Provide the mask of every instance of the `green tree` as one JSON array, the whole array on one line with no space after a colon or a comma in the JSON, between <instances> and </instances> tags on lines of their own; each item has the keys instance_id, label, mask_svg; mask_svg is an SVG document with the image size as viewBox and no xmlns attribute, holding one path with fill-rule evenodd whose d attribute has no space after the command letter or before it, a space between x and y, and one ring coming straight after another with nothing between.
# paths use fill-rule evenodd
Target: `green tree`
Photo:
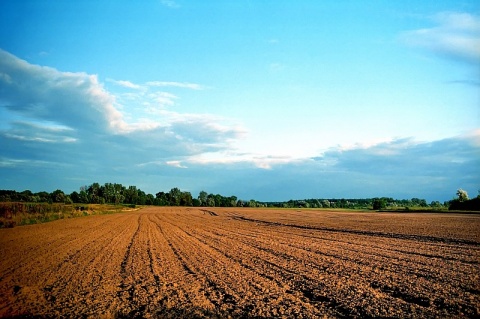
<instances>
[{"instance_id":1,"label":"green tree","mask_svg":"<svg viewBox=\"0 0 480 319\"><path fill-rule=\"evenodd\" d=\"M468 194L465 190L461 189L458 189L456 193L458 200L458 201L463 202L468 200L469 199Z\"/></svg>"},{"instance_id":2,"label":"green tree","mask_svg":"<svg viewBox=\"0 0 480 319\"><path fill-rule=\"evenodd\" d=\"M208 193L202 190L202 192L201 190L198 196L198 200L200 201L200 205L203 206L207 206L207 203Z\"/></svg>"},{"instance_id":3,"label":"green tree","mask_svg":"<svg viewBox=\"0 0 480 319\"><path fill-rule=\"evenodd\" d=\"M37 196L38 196L38 202L46 202L50 201L50 194L44 191L40 192L34 194Z\"/></svg>"},{"instance_id":4,"label":"green tree","mask_svg":"<svg viewBox=\"0 0 480 319\"><path fill-rule=\"evenodd\" d=\"M85 204L89 203L89 199L88 194L85 189L82 189L81 187L79 194L79 201L77 202L81 203L85 203Z\"/></svg>"},{"instance_id":5,"label":"green tree","mask_svg":"<svg viewBox=\"0 0 480 319\"><path fill-rule=\"evenodd\" d=\"M155 197L151 194L147 194L146 196L146 200L145 204L148 205L153 205L155 201Z\"/></svg>"},{"instance_id":6,"label":"green tree","mask_svg":"<svg viewBox=\"0 0 480 319\"><path fill-rule=\"evenodd\" d=\"M29 202L33 202L34 201L33 198L34 198L33 193L29 190L24 190L23 192L19 193L19 194L21 201Z\"/></svg>"},{"instance_id":7,"label":"green tree","mask_svg":"<svg viewBox=\"0 0 480 319\"><path fill-rule=\"evenodd\" d=\"M210 196L211 194L207 197L207 206L210 207L215 207L215 198L212 196Z\"/></svg>"},{"instance_id":8,"label":"green tree","mask_svg":"<svg viewBox=\"0 0 480 319\"><path fill-rule=\"evenodd\" d=\"M106 202L109 203L114 203L115 201L115 189L113 184L111 183L106 183L100 188L102 189L103 197L104 197Z\"/></svg>"},{"instance_id":9,"label":"green tree","mask_svg":"<svg viewBox=\"0 0 480 319\"><path fill-rule=\"evenodd\" d=\"M383 198L376 198L373 200L372 207L373 205L373 210L380 210L386 208L386 200Z\"/></svg>"},{"instance_id":10,"label":"green tree","mask_svg":"<svg viewBox=\"0 0 480 319\"><path fill-rule=\"evenodd\" d=\"M164 192L160 192L156 193L155 205L165 206L169 204L167 196L168 195Z\"/></svg>"},{"instance_id":11,"label":"green tree","mask_svg":"<svg viewBox=\"0 0 480 319\"><path fill-rule=\"evenodd\" d=\"M80 196L78 192L74 191L70 194L70 197L72 201L72 202L76 203L80 203Z\"/></svg>"},{"instance_id":12,"label":"green tree","mask_svg":"<svg viewBox=\"0 0 480 319\"><path fill-rule=\"evenodd\" d=\"M439 208L443 206L439 201L433 201L430 203L430 207L435 208Z\"/></svg>"},{"instance_id":13,"label":"green tree","mask_svg":"<svg viewBox=\"0 0 480 319\"><path fill-rule=\"evenodd\" d=\"M73 200L71 199L69 195L66 195L64 201L65 204L73 204Z\"/></svg>"},{"instance_id":14,"label":"green tree","mask_svg":"<svg viewBox=\"0 0 480 319\"><path fill-rule=\"evenodd\" d=\"M124 190L124 203L129 204L135 204L136 202L137 194L137 190L135 186L130 186Z\"/></svg>"},{"instance_id":15,"label":"green tree","mask_svg":"<svg viewBox=\"0 0 480 319\"><path fill-rule=\"evenodd\" d=\"M197 198L193 198L192 201L192 206L196 207L200 207L201 205L201 201Z\"/></svg>"},{"instance_id":16,"label":"green tree","mask_svg":"<svg viewBox=\"0 0 480 319\"><path fill-rule=\"evenodd\" d=\"M180 204L182 193L180 189L176 187L174 188L172 188L169 193L169 204L172 206L179 206Z\"/></svg>"},{"instance_id":17,"label":"green tree","mask_svg":"<svg viewBox=\"0 0 480 319\"><path fill-rule=\"evenodd\" d=\"M230 196L228 199L228 206L231 207L236 207L237 205L237 197L235 196Z\"/></svg>"},{"instance_id":18,"label":"green tree","mask_svg":"<svg viewBox=\"0 0 480 319\"><path fill-rule=\"evenodd\" d=\"M180 205L183 206L192 206L192 196L190 192L182 192L180 196Z\"/></svg>"},{"instance_id":19,"label":"green tree","mask_svg":"<svg viewBox=\"0 0 480 319\"><path fill-rule=\"evenodd\" d=\"M90 203L100 203L103 201L104 203L104 198L100 199L101 195L100 187L99 183L94 183L88 187L87 191Z\"/></svg>"},{"instance_id":20,"label":"green tree","mask_svg":"<svg viewBox=\"0 0 480 319\"><path fill-rule=\"evenodd\" d=\"M61 203L65 202L66 197L63 191L58 189L56 190L50 194L50 197L51 201L57 203Z\"/></svg>"}]
</instances>

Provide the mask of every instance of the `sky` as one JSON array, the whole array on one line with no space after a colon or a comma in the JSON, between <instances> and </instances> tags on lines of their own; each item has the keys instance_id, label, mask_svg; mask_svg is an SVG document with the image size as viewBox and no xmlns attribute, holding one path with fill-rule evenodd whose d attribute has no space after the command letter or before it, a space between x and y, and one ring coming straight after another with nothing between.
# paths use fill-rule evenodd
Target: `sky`
<instances>
[{"instance_id":1,"label":"sky","mask_svg":"<svg viewBox=\"0 0 480 319\"><path fill-rule=\"evenodd\" d=\"M0 189L43 191L63 190L68 193L95 182L134 185L151 194L177 187L196 197L201 190L246 200L275 201L314 198L365 198L386 196L399 199L420 198L443 201L452 199L459 187L476 197L480 188L480 4L475 1L277 1L247 1L146 0L141 3L127 0L81 1L1 0L0 5Z\"/></svg>"}]
</instances>

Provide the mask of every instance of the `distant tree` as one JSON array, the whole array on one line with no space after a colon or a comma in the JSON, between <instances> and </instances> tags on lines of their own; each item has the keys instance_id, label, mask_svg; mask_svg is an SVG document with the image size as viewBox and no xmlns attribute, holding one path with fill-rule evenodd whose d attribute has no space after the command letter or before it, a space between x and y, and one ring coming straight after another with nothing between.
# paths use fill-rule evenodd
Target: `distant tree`
<instances>
[{"instance_id":1,"label":"distant tree","mask_svg":"<svg viewBox=\"0 0 480 319\"><path fill-rule=\"evenodd\" d=\"M33 194L30 190L26 190L20 193L19 194L21 200L27 202L31 202L35 201L32 199L34 198Z\"/></svg>"},{"instance_id":2,"label":"distant tree","mask_svg":"<svg viewBox=\"0 0 480 319\"><path fill-rule=\"evenodd\" d=\"M197 198L193 198L192 201L192 206L197 207L201 206L201 201Z\"/></svg>"},{"instance_id":3,"label":"distant tree","mask_svg":"<svg viewBox=\"0 0 480 319\"><path fill-rule=\"evenodd\" d=\"M73 201L69 195L66 195L65 198L64 203L67 204L73 204Z\"/></svg>"},{"instance_id":4,"label":"distant tree","mask_svg":"<svg viewBox=\"0 0 480 319\"><path fill-rule=\"evenodd\" d=\"M213 196L212 198L209 194L209 197L207 199L207 205L205 206L211 207L215 207L215 200Z\"/></svg>"},{"instance_id":5,"label":"distant tree","mask_svg":"<svg viewBox=\"0 0 480 319\"><path fill-rule=\"evenodd\" d=\"M469 199L468 194L465 190L461 189L458 189L456 194L458 199L458 201L463 202L468 200Z\"/></svg>"},{"instance_id":6,"label":"distant tree","mask_svg":"<svg viewBox=\"0 0 480 319\"><path fill-rule=\"evenodd\" d=\"M78 192L74 191L70 194L70 197L73 203L80 203L80 196Z\"/></svg>"},{"instance_id":7,"label":"distant tree","mask_svg":"<svg viewBox=\"0 0 480 319\"><path fill-rule=\"evenodd\" d=\"M125 190L126 188L121 184L114 183L113 185L114 191L114 202L116 205L119 204L123 203L125 199L125 194L124 196Z\"/></svg>"},{"instance_id":8,"label":"distant tree","mask_svg":"<svg viewBox=\"0 0 480 319\"><path fill-rule=\"evenodd\" d=\"M93 183L93 184L89 186L87 190L89 201L91 203L101 203L102 201L100 198L101 196L99 183Z\"/></svg>"},{"instance_id":9,"label":"distant tree","mask_svg":"<svg viewBox=\"0 0 480 319\"><path fill-rule=\"evenodd\" d=\"M373 205L373 210L378 210L385 209L387 204L385 199L383 198L376 198L373 200L372 207Z\"/></svg>"},{"instance_id":10,"label":"distant tree","mask_svg":"<svg viewBox=\"0 0 480 319\"><path fill-rule=\"evenodd\" d=\"M456 194L457 198L449 202L449 210L463 210L480 211L480 196L477 196L477 197L473 199L469 199L468 196L467 192L462 189L458 189Z\"/></svg>"},{"instance_id":11,"label":"distant tree","mask_svg":"<svg viewBox=\"0 0 480 319\"><path fill-rule=\"evenodd\" d=\"M11 195L11 191L7 190L0 190L0 202L8 202L12 201Z\"/></svg>"},{"instance_id":12,"label":"distant tree","mask_svg":"<svg viewBox=\"0 0 480 319\"><path fill-rule=\"evenodd\" d=\"M145 205L147 200L147 196L145 192L139 189L137 189L137 196L135 202L135 204L140 205Z\"/></svg>"},{"instance_id":13,"label":"distant tree","mask_svg":"<svg viewBox=\"0 0 480 319\"><path fill-rule=\"evenodd\" d=\"M89 199L88 194L85 189L82 189L81 187L79 194L79 199L78 203L89 203Z\"/></svg>"},{"instance_id":14,"label":"distant tree","mask_svg":"<svg viewBox=\"0 0 480 319\"><path fill-rule=\"evenodd\" d=\"M50 195L50 194L44 191L36 193L35 192L35 196L38 196L38 202L49 202L51 200Z\"/></svg>"},{"instance_id":15,"label":"distant tree","mask_svg":"<svg viewBox=\"0 0 480 319\"><path fill-rule=\"evenodd\" d=\"M181 192L180 199L180 205L183 206L191 206L193 205L192 202L193 199L191 193L189 192Z\"/></svg>"},{"instance_id":16,"label":"distant tree","mask_svg":"<svg viewBox=\"0 0 480 319\"><path fill-rule=\"evenodd\" d=\"M202 190L202 192L201 190L198 196L198 200L200 201L200 205L203 206L207 206L207 203L208 193Z\"/></svg>"},{"instance_id":17,"label":"distant tree","mask_svg":"<svg viewBox=\"0 0 480 319\"><path fill-rule=\"evenodd\" d=\"M237 197L235 196L230 196L228 199L228 206L231 207L236 207L237 205Z\"/></svg>"},{"instance_id":18,"label":"distant tree","mask_svg":"<svg viewBox=\"0 0 480 319\"><path fill-rule=\"evenodd\" d=\"M115 189L113 184L111 183L106 183L102 186L101 187L101 191L106 202L109 203L114 203L115 201Z\"/></svg>"},{"instance_id":19,"label":"distant tree","mask_svg":"<svg viewBox=\"0 0 480 319\"><path fill-rule=\"evenodd\" d=\"M137 204L138 196L138 191L136 187L137 186L129 186L124 192L124 198L125 196L124 202L128 204Z\"/></svg>"},{"instance_id":20,"label":"distant tree","mask_svg":"<svg viewBox=\"0 0 480 319\"><path fill-rule=\"evenodd\" d=\"M430 203L430 207L435 208L439 208L444 206L438 201L433 201Z\"/></svg>"},{"instance_id":21,"label":"distant tree","mask_svg":"<svg viewBox=\"0 0 480 319\"><path fill-rule=\"evenodd\" d=\"M172 188L169 193L169 204L172 206L179 206L180 204L181 197L182 193L180 189L176 187L174 188Z\"/></svg>"},{"instance_id":22,"label":"distant tree","mask_svg":"<svg viewBox=\"0 0 480 319\"><path fill-rule=\"evenodd\" d=\"M65 202L65 196L64 192L58 189L56 190L50 194L50 198L52 202L58 203L62 203Z\"/></svg>"},{"instance_id":23,"label":"distant tree","mask_svg":"<svg viewBox=\"0 0 480 319\"><path fill-rule=\"evenodd\" d=\"M224 206L224 198L223 196L219 194L217 194L213 195L213 196L215 203L215 205L213 206L218 207Z\"/></svg>"},{"instance_id":24,"label":"distant tree","mask_svg":"<svg viewBox=\"0 0 480 319\"><path fill-rule=\"evenodd\" d=\"M158 192L157 194L156 192L155 205L164 206L168 205L169 203L168 204L167 194L164 192Z\"/></svg>"},{"instance_id":25,"label":"distant tree","mask_svg":"<svg viewBox=\"0 0 480 319\"><path fill-rule=\"evenodd\" d=\"M145 204L148 205L154 205L155 199L155 198L152 194L148 194L147 193L146 198Z\"/></svg>"},{"instance_id":26,"label":"distant tree","mask_svg":"<svg viewBox=\"0 0 480 319\"><path fill-rule=\"evenodd\" d=\"M416 198L412 198L411 201L411 205L409 206L413 206L426 207L428 206L426 200L424 199Z\"/></svg>"}]
</instances>

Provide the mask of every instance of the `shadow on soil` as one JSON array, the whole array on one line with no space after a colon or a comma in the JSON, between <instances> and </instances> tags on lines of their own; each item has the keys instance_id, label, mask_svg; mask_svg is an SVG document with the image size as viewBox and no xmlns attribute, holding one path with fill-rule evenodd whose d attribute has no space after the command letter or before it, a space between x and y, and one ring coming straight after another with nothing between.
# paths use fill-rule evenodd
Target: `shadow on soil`
<instances>
[{"instance_id":1,"label":"shadow on soil","mask_svg":"<svg viewBox=\"0 0 480 319\"><path fill-rule=\"evenodd\" d=\"M235 319L240 319L255 318L262 319L271 318L271 316L252 316L247 310L241 311L236 310L235 312L215 310L213 311L197 307L181 308L173 307L168 309L160 309L156 312L152 314L151 318L172 319L201 319L205 318L220 319L228 318ZM117 314L113 317L116 319L141 318L145 318L145 314L140 311L136 311L134 310L127 314Z\"/></svg>"},{"instance_id":2,"label":"shadow on soil","mask_svg":"<svg viewBox=\"0 0 480 319\"><path fill-rule=\"evenodd\" d=\"M230 318L231 319L247 319L254 318L261 319L272 318L272 316L257 316L250 314L248 310L229 312L231 311L211 311L199 307L181 308L172 307L168 309L161 309L151 313L147 313L142 309L133 310L128 313L119 313L112 315L99 315L99 318L108 319L153 318L164 319L201 319L205 318L220 319ZM17 315L4 317L1 318L12 319L49 319L58 318L58 316L48 315L36 315L25 314L21 315ZM73 318L94 318L96 315L88 314L75 314Z\"/></svg>"}]
</instances>

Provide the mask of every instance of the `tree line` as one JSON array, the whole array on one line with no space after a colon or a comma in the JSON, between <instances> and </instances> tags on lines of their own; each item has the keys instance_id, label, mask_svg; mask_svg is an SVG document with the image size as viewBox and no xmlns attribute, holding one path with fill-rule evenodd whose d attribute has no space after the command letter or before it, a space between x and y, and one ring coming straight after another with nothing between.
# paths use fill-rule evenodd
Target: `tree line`
<instances>
[{"instance_id":1,"label":"tree line","mask_svg":"<svg viewBox=\"0 0 480 319\"><path fill-rule=\"evenodd\" d=\"M29 190L18 192L14 190L0 190L0 202L37 202L60 203L71 204L75 203L94 204L111 204L146 205L169 206L220 206L224 207L247 206L257 207L261 205L253 200L247 202L240 200L235 196L225 196L218 194L213 194L201 191L196 199L189 191L182 191L176 187L167 192L162 191L155 194L149 194L134 186L126 186L116 183L106 183L102 185L98 183L94 183L88 186L83 186L77 191L67 194L59 189L49 193L44 191L35 193Z\"/></svg>"},{"instance_id":2,"label":"tree line","mask_svg":"<svg viewBox=\"0 0 480 319\"><path fill-rule=\"evenodd\" d=\"M445 202L433 201L429 203L424 199L416 198L399 200L388 197L357 199L314 199L292 200L280 202L260 202L253 199L247 201L239 199L235 196L226 196L201 191L196 198L189 191L182 191L176 187L167 192L160 191L154 195L146 193L135 186L126 186L116 183L106 183L102 185L94 183L90 185L83 186L77 191L67 194L58 189L50 193L44 191L36 193L27 190L20 192L13 190L0 190L0 202L42 202L70 204L74 203L95 204L114 204L171 206L218 207L270 207L293 208L333 208L356 209L397 209L420 208L464 210L480 210L480 193L475 199L469 199L466 191L459 189L454 199Z\"/></svg>"}]
</instances>

